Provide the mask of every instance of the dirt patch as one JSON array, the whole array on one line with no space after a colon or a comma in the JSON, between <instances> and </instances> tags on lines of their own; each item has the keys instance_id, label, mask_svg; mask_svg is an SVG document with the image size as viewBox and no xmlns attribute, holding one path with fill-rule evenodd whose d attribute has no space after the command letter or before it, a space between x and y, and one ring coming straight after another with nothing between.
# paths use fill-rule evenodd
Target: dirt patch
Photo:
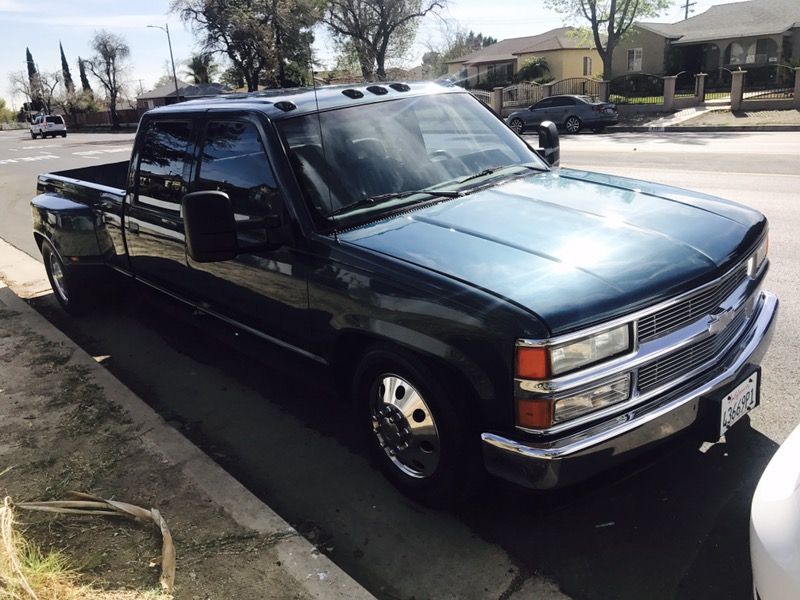
<instances>
[{"instance_id":1,"label":"dirt patch","mask_svg":"<svg viewBox=\"0 0 800 600\"><path fill-rule=\"evenodd\" d=\"M778 110L756 111L744 111L732 112L728 110L720 110L708 112L691 119L682 122L676 125L680 127L693 126L715 126L719 127L732 126L784 125L800 125L800 110Z\"/></svg>"},{"instance_id":2,"label":"dirt patch","mask_svg":"<svg viewBox=\"0 0 800 600\"><path fill-rule=\"evenodd\" d=\"M18 501L62 499L67 490L77 490L160 510L172 530L177 550L176 599L257 598L303 598L306 594L282 571L273 567L279 562L271 548L281 538L259 535L239 526L182 475L180 468L147 451L138 438L142 433L121 408L93 380L91 371L71 363L71 351L30 331L17 316L0 306L0 473L0 497L9 496ZM159 590L159 573L147 565L160 551L160 531L151 523L140 523L112 517L59 516L18 512L25 535L45 551L60 551L79 569L83 578L106 590Z\"/></svg>"}]
</instances>

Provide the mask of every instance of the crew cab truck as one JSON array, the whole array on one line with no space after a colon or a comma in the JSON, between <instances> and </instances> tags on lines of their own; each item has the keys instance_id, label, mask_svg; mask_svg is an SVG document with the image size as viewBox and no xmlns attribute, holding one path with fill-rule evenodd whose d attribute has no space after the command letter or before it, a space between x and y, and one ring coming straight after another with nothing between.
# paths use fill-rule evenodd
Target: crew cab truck
<instances>
[{"instance_id":1,"label":"crew cab truck","mask_svg":"<svg viewBox=\"0 0 800 600\"><path fill-rule=\"evenodd\" d=\"M139 125L130 162L40 175L32 204L34 231L57 299L68 312L89 308L99 270L112 269L230 324L329 367L344 385L377 460L397 487L423 501L444 502L456 497L483 470L530 488L549 489L582 481L686 429L714 441L760 401L761 362L774 328L779 300L761 287L767 271L767 219L757 211L721 199L646 182L558 167L558 133L545 123L535 149L463 89L435 84L384 83L226 96L171 105L146 112Z\"/></svg>"}]
</instances>

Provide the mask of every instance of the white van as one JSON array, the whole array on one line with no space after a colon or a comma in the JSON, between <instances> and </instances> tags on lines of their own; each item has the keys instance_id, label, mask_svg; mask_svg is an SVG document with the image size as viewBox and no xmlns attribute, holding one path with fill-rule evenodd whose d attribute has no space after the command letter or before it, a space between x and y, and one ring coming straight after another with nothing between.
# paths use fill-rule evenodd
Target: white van
<instances>
[{"instance_id":1,"label":"white van","mask_svg":"<svg viewBox=\"0 0 800 600\"><path fill-rule=\"evenodd\" d=\"M67 128L63 117L59 115L37 115L31 125L30 134L32 139L36 139L37 135L43 138L50 136L54 137L58 135L65 138L67 135Z\"/></svg>"}]
</instances>

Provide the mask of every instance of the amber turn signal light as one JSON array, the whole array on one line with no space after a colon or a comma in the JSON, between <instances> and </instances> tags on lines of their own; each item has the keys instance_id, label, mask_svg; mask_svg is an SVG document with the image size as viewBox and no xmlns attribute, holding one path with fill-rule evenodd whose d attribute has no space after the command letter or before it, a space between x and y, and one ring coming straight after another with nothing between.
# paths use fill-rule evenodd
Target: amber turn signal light
<instances>
[{"instance_id":1,"label":"amber turn signal light","mask_svg":"<svg viewBox=\"0 0 800 600\"><path fill-rule=\"evenodd\" d=\"M517 424L521 427L537 429L544 429L550 427L553 422L553 414L554 404L552 400L546 399L517 399Z\"/></svg>"},{"instance_id":2,"label":"amber turn signal light","mask_svg":"<svg viewBox=\"0 0 800 600\"><path fill-rule=\"evenodd\" d=\"M548 378L550 374L549 353L547 349L542 347L517 347L517 362L516 373L518 378L538 380Z\"/></svg>"}]
</instances>

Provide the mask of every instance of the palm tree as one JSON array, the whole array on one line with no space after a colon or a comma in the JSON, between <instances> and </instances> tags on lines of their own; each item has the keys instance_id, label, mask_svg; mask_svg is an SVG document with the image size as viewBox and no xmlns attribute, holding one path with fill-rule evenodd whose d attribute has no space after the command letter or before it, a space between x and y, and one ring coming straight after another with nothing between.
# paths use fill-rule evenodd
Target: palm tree
<instances>
[{"instance_id":1,"label":"palm tree","mask_svg":"<svg viewBox=\"0 0 800 600\"><path fill-rule=\"evenodd\" d=\"M211 79L218 73L218 65L214 62L213 57L209 54L199 54L193 56L187 61L186 66L185 73L194 84L211 83Z\"/></svg>"}]
</instances>

